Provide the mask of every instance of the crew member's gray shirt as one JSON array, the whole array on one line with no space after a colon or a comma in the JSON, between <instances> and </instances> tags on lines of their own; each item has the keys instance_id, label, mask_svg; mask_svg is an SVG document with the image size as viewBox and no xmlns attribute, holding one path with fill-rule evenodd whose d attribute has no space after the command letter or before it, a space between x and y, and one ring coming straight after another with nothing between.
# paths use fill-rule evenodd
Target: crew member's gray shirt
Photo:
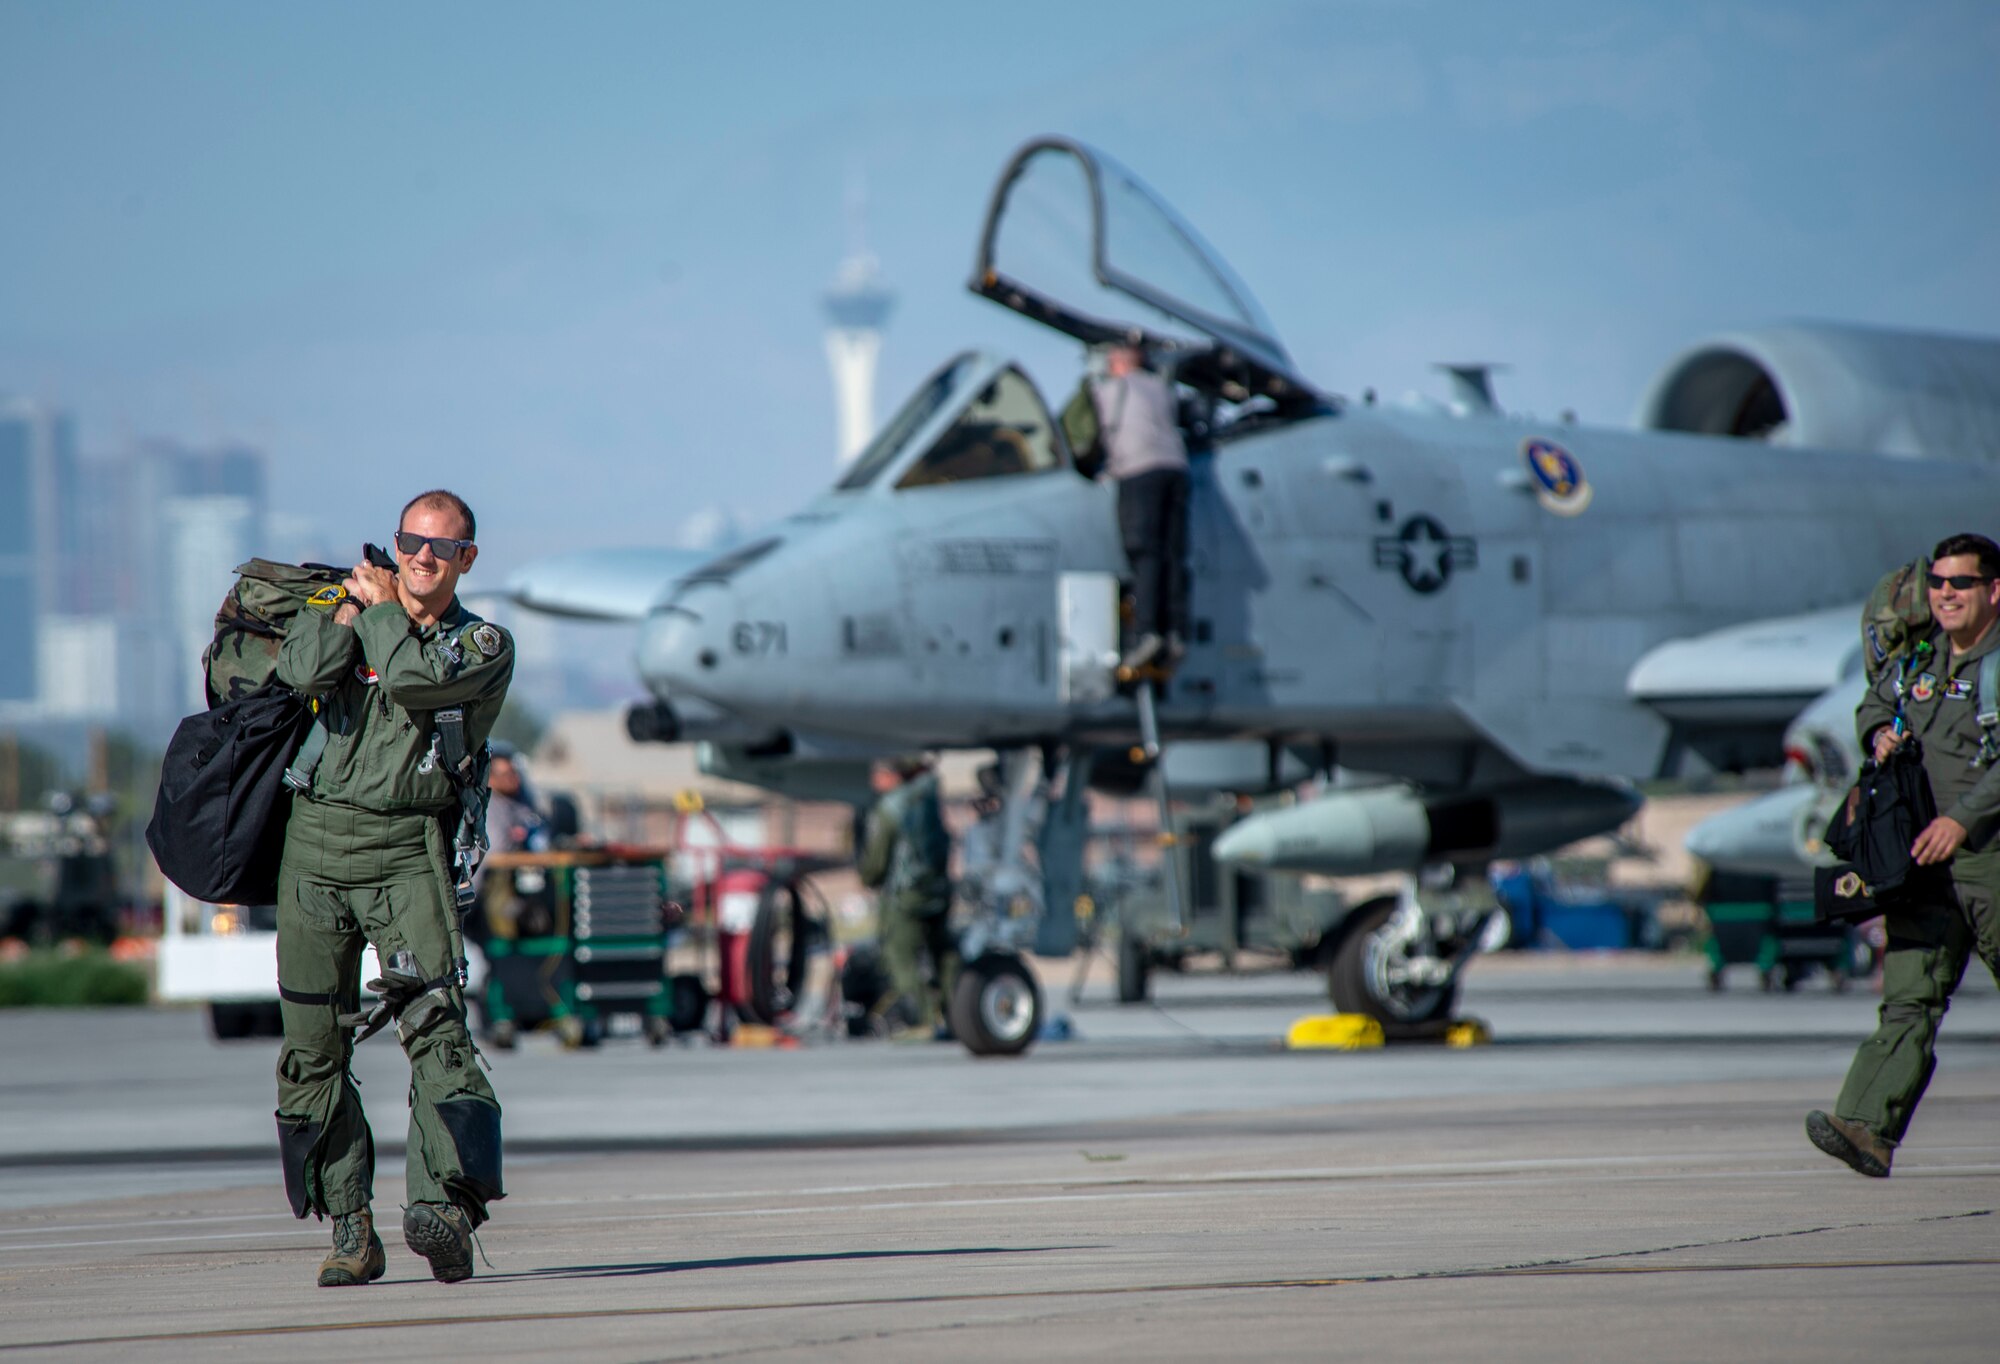
<instances>
[{"instance_id":1,"label":"crew member's gray shirt","mask_svg":"<svg viewBox=\"0 0 2000 1364\"><path fill-rule=\"evenodd\" d=\"M1118 481L1157 469L1187 469L1187 453L1176 420L1177 404L1172 386L1160 376L1149 371L1137 370L1124 376L1099 379L1091 388L1100 426L1100 438L1106 454L1104 473Z\"/></svg>"}]
</instances>

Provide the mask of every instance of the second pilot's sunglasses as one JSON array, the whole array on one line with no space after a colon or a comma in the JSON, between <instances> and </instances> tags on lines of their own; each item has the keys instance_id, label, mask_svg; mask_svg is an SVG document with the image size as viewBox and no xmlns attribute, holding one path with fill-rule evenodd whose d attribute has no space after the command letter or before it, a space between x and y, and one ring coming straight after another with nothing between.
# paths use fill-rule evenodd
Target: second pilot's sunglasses
<instances>
[{"instance_id":1,"label":"second pilot's sunglasses","mask_svg":"<svg viewBox=\"0 0 2000 1364\"><path fill-rule=\"evenodd\" d=\"M426 545L430 547L435 557L441 560L452 560L457 558L464 549L472 546L474 541L447 537L427 537L415 533L398 530L394 538L398 549L407 556L415 557Z\"/></svg>"},{"instance_id":2,"label":"second pilot's sunglasses","mask_svg":"<svg viewBox=\"0 0 2000 1364\"><path fill-rule=\"evenodd\" d=\"M1926 573L1926 580L1928 587L1933 590L1941 590L1948 584L1953 590L1964 591L1970 590L1979 585L1994 581L1991 577L1981 575L1961 574L1943 576L1933 573Z\"/></svg>"}]
</instances>

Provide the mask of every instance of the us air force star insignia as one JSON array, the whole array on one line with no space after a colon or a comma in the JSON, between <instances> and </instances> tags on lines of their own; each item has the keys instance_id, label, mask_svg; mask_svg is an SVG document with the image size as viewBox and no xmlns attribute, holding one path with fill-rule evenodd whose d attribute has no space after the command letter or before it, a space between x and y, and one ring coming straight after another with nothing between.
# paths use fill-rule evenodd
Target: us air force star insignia
<instances>
[{"instance_id":1,"label":"us air force star insignia","mask_svg":"<svg viewBox=\"0 0 2000 1364\"><path fill-rule=\"evenodd\" d=\"M1407 520L1396 535L1380 537L1374 541L1375 564L1378 568L1396 569L1413 591L1426 596L1442 589L1455 571L1469 570L1477 566L1477 545L1472 537L1451 535L1431 516L1419 513Z\"/></svg>"},{"instance_id":2,"label":"us air force star insignia","mask_svg":"<svg viewBox=\"0 0 2000 1364\"><path fill-rule=\"evenodd\" d=\"M495 657L502 651L502 640L499 632L492 624L482 623L474 627L470 635L471 641L484 657L490 658Z\"/></svg>"}]
</instances>

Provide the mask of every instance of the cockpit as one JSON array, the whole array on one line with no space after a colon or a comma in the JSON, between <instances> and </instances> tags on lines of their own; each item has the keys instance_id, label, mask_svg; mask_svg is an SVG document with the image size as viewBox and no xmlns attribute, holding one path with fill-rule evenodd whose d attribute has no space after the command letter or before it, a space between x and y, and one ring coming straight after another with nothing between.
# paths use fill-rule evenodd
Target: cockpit
<instances>
[{"instance_id":1,"label":"cockpit","mask_svg":"<svg viewBox=\"0 0 2000 1364\"><path fill-rule=\"evenodd\" d=\"M1032 382L1015 365L975 352L966 352L952 359L925 380L856 459L837 484L837 490L851 491L873 486L887 478L894 489L901 490L1049 472L1071 466L1069 453Z\"/></svg>"}]
</instances>

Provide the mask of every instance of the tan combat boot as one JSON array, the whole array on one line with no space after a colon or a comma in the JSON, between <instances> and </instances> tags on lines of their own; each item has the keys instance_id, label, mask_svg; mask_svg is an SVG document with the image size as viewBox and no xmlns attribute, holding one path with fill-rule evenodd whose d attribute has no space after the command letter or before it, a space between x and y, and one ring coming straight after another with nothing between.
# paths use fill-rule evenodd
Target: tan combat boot
<instances>
[{"instance_id":1,"label":"tan combat boot","mask_svg":"<svg viewBox=\"0 0 2000 1364\"><path fill-rule=\"evenodd\" d=\"M451 1203L418 1202L404 1210L403 1226L406 1244L411 1251L429 1261L434 1279L446 1283L462 1281L473 1274L473 1230L470 1216L462 1209Z\"/></svg>"},{"instance_id":2,"label":"tan combat boot","mask_svg":"<svg viewBox=\"0 0 2000 1364\"><path fill-rule=\"evenodd\" d=\"M365 1208L355 1213L336 1215L333 1220L333 1249L321 1265L317 1281L319 1286L339 1286L362 1285L381 1277L386 1270L383 1244L374 1230L371 1210Z\"/></svg>"},{"instance_id":3,"label":"tan combat boot","mask_svg":"<svg viewBox=\"0 0 2000 1364\"><path fill-rule=\"evenodd\" d=\"M1862 1123L1833 1116L1817 1109L1808 1114L1805 1128L1810 1141L1821 1151L1845 1163L1861 1174L1877 1178L1889 1177L1895 1143L1877 1135Z\"/></svg>"}]
</instances>

